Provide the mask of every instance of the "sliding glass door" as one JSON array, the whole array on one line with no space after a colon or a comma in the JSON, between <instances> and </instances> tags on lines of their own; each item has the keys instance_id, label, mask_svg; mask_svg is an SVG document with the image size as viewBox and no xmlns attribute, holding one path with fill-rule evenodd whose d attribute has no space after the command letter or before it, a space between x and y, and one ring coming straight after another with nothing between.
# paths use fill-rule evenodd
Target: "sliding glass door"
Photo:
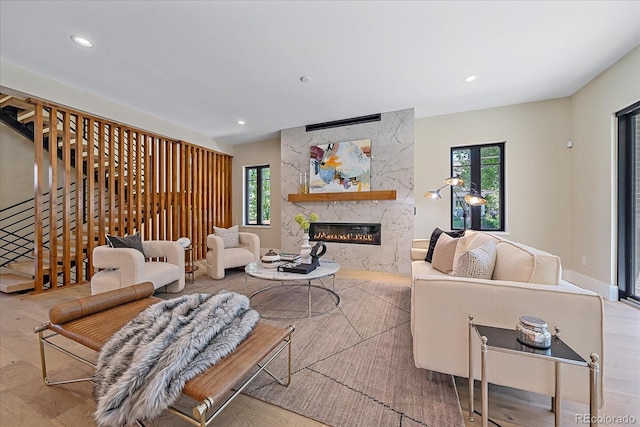
<instances>
[{"instance_id":1,"label":"sliding glass door","mask_svg":"<svg viewBox=\"0 0 640 427\"><path fill-rule=\"evenodd\" d=\"M618 282L620 298L630 298L640 301L640 230L638 226L640 222L640 101L617 113L618 123L618 232Z\"/></svg>"}]
</instances>

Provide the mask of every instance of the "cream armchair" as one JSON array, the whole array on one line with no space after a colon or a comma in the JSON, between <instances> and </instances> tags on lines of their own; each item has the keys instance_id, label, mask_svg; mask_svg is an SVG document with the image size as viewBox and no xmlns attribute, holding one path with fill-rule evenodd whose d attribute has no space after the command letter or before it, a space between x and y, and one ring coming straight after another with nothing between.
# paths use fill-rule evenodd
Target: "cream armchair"
<instances>
[{"instance_id":1,"label":"cream armchair","mask_svg":"<svg viewBox=\"0 0 640 427\"><path fill-rule=\"evenodd\" d=\"M225 278L225 269L245 266L260 259L260 243L259 236L253 233L243 232L238 232L240 244L238 247L225 248L224 243L222 238L213 234L207 235L207 246L209 250L206 256L206 265L207 275L212 278L217 280Z\"/></svg>"},{"instance_id":2,"label":"cream armchair","mask_svg":"<svg viewBox=\"0 0 640 427\"><path fill-rule=\"evenodd\" d=\"M166 286L166 291L173 293L182 291L185 286L185 252L183 246L173 241L143 241L144 256L138 249L124 248L113 248L106 246L99 246L94 248L92 262L94 267L102 270L95 273L91 279L91 291L92 295L145 282L152 282L155 289ZM146 261L145 257L149 259L161 258L166 261Z\"/></svg>"}]
</instances>

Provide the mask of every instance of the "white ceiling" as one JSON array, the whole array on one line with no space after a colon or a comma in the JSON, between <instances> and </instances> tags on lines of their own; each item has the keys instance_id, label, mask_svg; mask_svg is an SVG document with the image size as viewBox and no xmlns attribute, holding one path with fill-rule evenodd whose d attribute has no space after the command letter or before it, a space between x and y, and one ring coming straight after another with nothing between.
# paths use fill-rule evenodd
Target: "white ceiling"
<instances>
[{"instance_id":1,"label":"white ceiling","mask_svg":"<svg viewBox=\"0 0 640 427\"><path fill-rule=\"evenodd\" d=\"M640 44L640 1L214 1L0 1L0 59L113 101L121 103L229 144L260 140L286 128L414 107L416 118L569 96ZM81 48L70 41L71 34L80 34L94 41L93 49ZM461 80L472 73L479 79L469 85ZM300 76L311 76L311 83L300 83ZM245 126L236 124L239 119L247 121Z\"/></svg>"}]
</instances>

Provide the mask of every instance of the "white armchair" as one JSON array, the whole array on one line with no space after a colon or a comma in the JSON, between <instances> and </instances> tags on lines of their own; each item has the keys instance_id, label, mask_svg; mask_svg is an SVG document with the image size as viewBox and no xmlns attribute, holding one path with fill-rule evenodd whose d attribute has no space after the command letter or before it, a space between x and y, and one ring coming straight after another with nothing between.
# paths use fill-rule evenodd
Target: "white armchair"
<instances>
[{"instance_id":1,"label":"white armchair","mask_svg":"<svg viewBox=\"0 0 640 427\"><path fill-rule=\"evenodd\" d=\"M174 293L183 290L185 286L185 252L183 246L173 241L143 241L144 256L138 249L124 248L113 248L106 246L99 246L94 248L92 262L94 267L102 270L95 273L91 279L91 291L92 295L149 281L153 283L155 289L166 286L166 291ZM146 261L145 256L152 259L157 258L162 258L166 261Z\"/></svg>"},{"instance_id":2,"label":"white armchair","mask_svg":"<svg viewBox=\"0 0 640 427\"><path fill-rule=\"evenodd\" d=\"M240 244L238 247L225 248L223 239L215 234L211 234L207 236L207 246L209 250L206 256L207 275L212 278L217 280L225 278L225 269L245 266L260 259L260 243L259 236L253 233L243 232L238 232Z\"/></svg>"}]
</instances>

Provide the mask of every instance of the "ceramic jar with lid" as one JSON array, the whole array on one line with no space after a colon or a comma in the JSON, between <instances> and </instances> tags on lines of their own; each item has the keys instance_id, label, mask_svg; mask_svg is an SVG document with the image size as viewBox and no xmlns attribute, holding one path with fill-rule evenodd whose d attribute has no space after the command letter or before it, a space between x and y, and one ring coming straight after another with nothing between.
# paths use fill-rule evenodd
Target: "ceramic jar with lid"
<instances>
[{"instance_id":1,"label":"ceramic jar with lid","mask_svg":"<svg viewBox=\"0 0 640 427\"><path fill-rule=\"evenodd\" d=\"M280 263L280 258L279 254L278 254L272 250L269 250L266 254L262 256L261 261L262 266L266 268L276 268Z\"/></svg>"},{"instance_id":2,"label":"ceramic jar with lid","mask_svg":"<svg viewBox=\"0 0 640 427\"><path fill-rule=\"evenodd\" d=\"M520 316L519 322L516 326L517 338L521 343L532 347L544 349L551 347L551 334L547 329L548 325L544 320L530 316Z\"/></svg>"}]
</instances>

